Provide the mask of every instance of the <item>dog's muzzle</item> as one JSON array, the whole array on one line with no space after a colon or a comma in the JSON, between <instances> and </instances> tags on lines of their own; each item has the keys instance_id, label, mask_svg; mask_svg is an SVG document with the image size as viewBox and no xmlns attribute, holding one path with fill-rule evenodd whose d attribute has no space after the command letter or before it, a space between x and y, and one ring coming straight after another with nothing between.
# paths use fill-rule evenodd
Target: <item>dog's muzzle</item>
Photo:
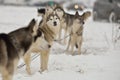
<instances>
[{"instance_id":1,"label":"dog's muzzle","mask_svg":"<svg viewBox=\"0 0 120 80\"><path fill-rule=\"evenodd\" d=\"M82 23L83 24L85 24L84 20Z\"/></svg>"},{"instance_id":2,"label":"dog's muzzle","mask_svg":"<svg viewBox=\"0 0 120 80\"><path fill-rule=\"evenodd\" d=\"M80 21L80 22L83 26L85 23L84 21Z\"/></svg>"}]
</instances>

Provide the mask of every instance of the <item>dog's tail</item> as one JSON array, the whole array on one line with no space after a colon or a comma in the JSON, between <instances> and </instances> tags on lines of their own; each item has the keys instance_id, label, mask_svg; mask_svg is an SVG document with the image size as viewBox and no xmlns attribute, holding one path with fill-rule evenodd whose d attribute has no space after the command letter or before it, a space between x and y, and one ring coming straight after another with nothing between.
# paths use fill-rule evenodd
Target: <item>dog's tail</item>
<instances>
[{"instance_id":1,"label":"dog's tail","mask_svg":"<svg viewBox=\"0 0 120 80\"><path fill-rule=\"evenodd\" d=\"M76 48L78 48L78 44L77 43L75 44Z\"/></svg>"}]
</instances>

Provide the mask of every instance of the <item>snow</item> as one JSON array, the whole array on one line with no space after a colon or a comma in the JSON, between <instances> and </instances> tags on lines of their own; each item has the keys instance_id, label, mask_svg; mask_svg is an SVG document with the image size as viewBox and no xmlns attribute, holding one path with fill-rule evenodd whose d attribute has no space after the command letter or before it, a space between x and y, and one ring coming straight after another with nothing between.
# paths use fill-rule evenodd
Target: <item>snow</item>
<instances>
[{"instance_id":1,"label":"snow","mask_svg":"<svg viewBox=\"0 0 120 80\"><path fill-rule=\"evenodd\" d=\"M82 47L82 54L80 55L75 54L74 56L70 55L70 53L65 53L66 45L62 45L56 42L54 42L54 44L51 50L49 59L48 68L49 69L42 73L39 72L40 67L39 58L39 57L32 61L31 65L32 75L28 75L25 69L25 66L19 69L15 72L14 79L12 80L120 80L120 47L119 49L120 46L117 46L117 48L113 48L112 45L113 45L111 40L112 30L113 25L109 23L105 22L96 22L92 21L92 18L90 18L86 21L84 29L84 41ZM36 18L37 12L37 8L35 7L22 7L4 6L0 6L0 29L0 33L4 32L7 33L23 26L27 25L32 18ZM19 64L23 63L22 59ZM2 80L1 78L0 76L0 80Z\"/></svg>"}]
</instances>

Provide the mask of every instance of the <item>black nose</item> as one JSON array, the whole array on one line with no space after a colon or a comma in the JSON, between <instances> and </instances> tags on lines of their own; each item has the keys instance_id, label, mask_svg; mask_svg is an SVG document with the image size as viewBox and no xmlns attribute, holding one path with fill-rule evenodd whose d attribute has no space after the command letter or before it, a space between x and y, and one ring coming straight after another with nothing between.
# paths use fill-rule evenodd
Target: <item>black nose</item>
<instances>
[{"instance_id":1,"label":"black nose","mask_svg":"<svg viewBox=\"0 0 120 80\"><path fill-rule=\"evenodd\" d=\"M58 25L57 24L57 22L54 22L54 26Z\"/></svg>"},{"instance_id":2,"label":"black nose","mask_svg":"<svg viewBox=\"0 0 120 80\"><path fill-rule=\"evenodd\" d=\"M85 24L84 20L82 23Z\"/></svg>"},{"instance_id":3,"label":"black nose","mask_svg":"<svg viewBox=\"0 0 120 80\"><path fill-rule=\"evenodd\" d=\"M84 21L80 21L80 24L85 24L85 22Z\"/></svg>"},{"instance_id":4,"label":"black nose","mask_svg":"<svg viewBox=\"0 0 120 80\"><path fill-rule=\"evenodd\" d=\"M48 45L48 48L51 48L51 45Z\"/></svg>"}]
</instances>

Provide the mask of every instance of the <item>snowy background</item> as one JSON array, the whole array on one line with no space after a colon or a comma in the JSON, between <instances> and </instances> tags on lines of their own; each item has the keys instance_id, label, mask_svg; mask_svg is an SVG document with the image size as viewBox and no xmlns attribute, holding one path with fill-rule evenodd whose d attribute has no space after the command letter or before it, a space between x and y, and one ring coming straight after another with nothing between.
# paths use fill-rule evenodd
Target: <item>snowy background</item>
<instances>
[{"instance_id":1,"label":"snowy background","mask_svg":"<svg viewBox=\"0 0 120 80\"><path fill-rule=\"evenodd\" d=\"M51 50L49 59L48 68L49 69L42 73L39 72L39 70L40 63L39 57L32 61L31 65L32 75L28 75L25 69L25 66L21 68L16 71L14 76L14 80L120 80L120 41L117 42L115 46L113 46L112 39L112 28L120 26L119 24L113 24L105 22L94 22L92 19L92 15L86 22L84 28L84 36L83 34L84 39L82 47L82 53L81 55L77 55L77 54L73 56L72 55L68 55L65 51L66 47L66 45L62 45L56 42L54 42L54 44ZM24 26L27 25L32 18L36 17L37 13L37 8L35 7L25 7L16 6L18 7L10 6L0 6L0 33L7 33L14 30ZM23 63L22 59L19 64ZM0 80L2 80L1 75L0 76Z\"/></svg>"}]
</instances>

